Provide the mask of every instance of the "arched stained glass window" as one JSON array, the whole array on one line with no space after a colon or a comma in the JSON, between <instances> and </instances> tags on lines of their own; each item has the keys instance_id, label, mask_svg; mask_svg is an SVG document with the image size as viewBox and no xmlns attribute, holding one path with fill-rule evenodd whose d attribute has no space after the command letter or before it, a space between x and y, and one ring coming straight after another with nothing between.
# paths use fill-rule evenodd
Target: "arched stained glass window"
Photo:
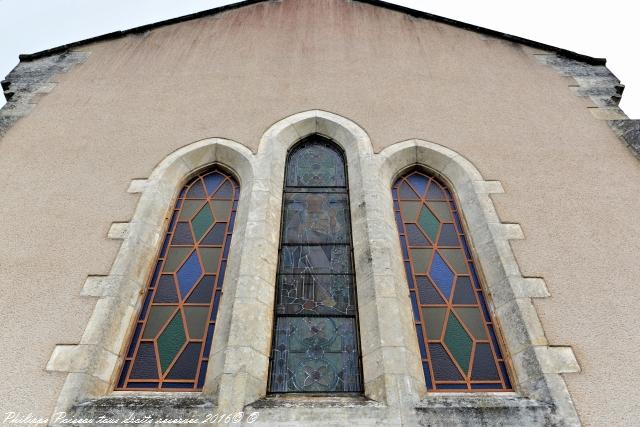
<instances>
[{"instance_id":1,"label":"arched stained glass window","mask_svg":"<svg viewBox=\"0 0 640 427\"><path fill-rule=\"evenodd\" d=\"M314 136L297 145L289 154L286 169L276 297L275 329L270 370L270 392L361 392L361 381L356 298L352 252L348 186L344 156L334 144L318 136Z\"/></svg>"},{"instance_id":2,"label":"arched stained glass window","mask_svg":"<svg viewBox=\"0 0 640 427\"><path fill-rule=\"evenodd\" d=\"M392 189L395 213L412 306L427 388L432 391L508 391L512 389L497 333L496 326L488 309L457 204L448 188L436 179L419 171L414 171L397 180Z\"/></svg>"},{"instance_id":3,"label":"arched stained glass window","mask_svg":"<svg viewBox=\"0 0 640 427\"><path fill-rule=\"evenodd\" d=\"M149 281L145 297L116 389L130 390L201 391L204 382L220 298L239 195L239 186L231 176L219 170L213 170L195 177L182 189L174 207L161 251Z\"/></svg>"}]
</instances>

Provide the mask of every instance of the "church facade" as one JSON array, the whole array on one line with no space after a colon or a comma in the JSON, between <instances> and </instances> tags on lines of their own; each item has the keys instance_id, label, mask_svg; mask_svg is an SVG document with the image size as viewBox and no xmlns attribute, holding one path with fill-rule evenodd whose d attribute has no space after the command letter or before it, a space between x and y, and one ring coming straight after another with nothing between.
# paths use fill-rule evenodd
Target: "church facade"
<instances>
[{"instance_id":1,"label":"church facade","mask_svg":"<svg viewBox=\"0 0 640 427\"><path fill-rule=\"evenodd\" d=\"M618 106L624 87L600 59L374 0L253 0L27 55L2 83L7 103L0 112L1 262L4 325L0 362L6 385L0 399L2 423L34 422L55 425L115 423L261 425L634 425L640 417L635 372L640 366L637 310L640 242L640 198L640 121L629 119Z\"/></svg>"}]
</instances>

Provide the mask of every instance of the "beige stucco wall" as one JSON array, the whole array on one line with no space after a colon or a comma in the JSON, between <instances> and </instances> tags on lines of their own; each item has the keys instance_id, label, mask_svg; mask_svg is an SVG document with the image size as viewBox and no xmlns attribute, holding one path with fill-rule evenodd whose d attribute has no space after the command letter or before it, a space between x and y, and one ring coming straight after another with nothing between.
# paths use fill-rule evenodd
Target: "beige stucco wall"
<instances>
[{"instance_id":1,"label":"beige stucco wall","mask_svg":"<svg viewBox=\"0 0 640 427\"><path fill-rule=\"evenodd\" d=\"M550 344L573 345L583 372L564 376L585 425L629 425L640 416L640 398L634 374L639 368L640 337L636 334L640 243L639 198L640 164L607 127L588 112L589 101L571 94L569 80L533 58L533 50L452 27L345 0L285 1L260 4L79 49L90 53L88 61L59 76L57 88L40 100L32 113L15 124L0 141L0 276L3 332L0 365L6 385L0 393L0 414L9 410L50 415L65 374L44 372L55 344L78 342L95 302L78 295L87 274L107 274L120 243L106 239L112 221L127 221L133 213L137 197L126 192L130 179L147 177L154 166L173 150L202 138L223 137L238 141L255 151L261 135L275 122L294 113L314 108L334 112L355 121L368 132L376 151L409 137L432 141L457 151L473 162L486 179L500 180L507 193L493 196L502 221L520 223L527 239L512 244L524 275L545 277L552 297L536 302Z\"/></svg>"}]
</instances>

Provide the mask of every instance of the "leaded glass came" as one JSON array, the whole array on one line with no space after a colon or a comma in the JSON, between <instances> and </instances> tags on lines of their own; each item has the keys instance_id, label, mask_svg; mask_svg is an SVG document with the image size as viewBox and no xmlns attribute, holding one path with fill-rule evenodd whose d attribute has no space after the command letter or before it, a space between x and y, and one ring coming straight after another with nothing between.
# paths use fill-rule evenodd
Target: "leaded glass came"
<instances>
[{"instance_id":1,"label":"leaded glass came","mask_svg":"<svg viewBox=\"0 0 640 427\"><path fill-rule=\"evenodd\" d=\"M458 207L449 189L438 180L420 171L413 171L397 180L392 189L396 222L399 232L401 246L427 388L430 391L512 391L505 359L501 350L496 326L488 309L474 259L470 250Z\"/></svg>"},{"instance_id":2,"label":"leaded glass came","mask_svg":"<svg viewBox=\"0 0 640 427\"><path fill-rule=\"evenodd\" d=\"M350 216L346 169L342 153L330 142L316 136L297 145L288 157L283 204L283 219L278 266L275 328L270 370L270 392L358 392L362 390L357 328L355 282L352 256Z\"/></svg>"},{"instance_id":3,"label":"leaded glass came","mask_svg":"<svg viewBox=\"0 0 640 427\"><path fill-rule=\"evenodd\" d=\"M182 190L174 207L162 247L149 281L141 311L125 359L116 389L120 390L175 391L201 391L204 382L220 298L239 195L239 185L230 175L218 170L214 170L195 177Z\"/></svg>"}]
</instances>

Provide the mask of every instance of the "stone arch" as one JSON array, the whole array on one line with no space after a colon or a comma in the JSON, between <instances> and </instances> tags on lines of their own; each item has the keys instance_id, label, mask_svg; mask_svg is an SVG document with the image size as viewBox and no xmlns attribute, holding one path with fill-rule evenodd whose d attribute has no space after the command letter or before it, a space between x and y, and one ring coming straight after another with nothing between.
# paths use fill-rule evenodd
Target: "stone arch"
<instances>
[{"instance_id":1,"label":"stone arch","mask_svg":"<svg viewBox=\"0 0 640 427\"><path fill-rule=\"evenodd\" d=\"M490 294L489 305L501 329L506 349L511 362L513 376L512 380L517 400L526 405L530 404L527 400L542 402L549 406L541 411L548 411L568 425L578 425L579 421L569 394L560 373L577 372L579 368L570 347L550 347L531 299L549 296L542 278L523 278L508 240L524 239L520 225L501 223L489 194L504 192L499 181L486 181L473 163L455 151L428 141L414 139L390 145L379 153L379 171L385 191L381 194L383 206L392 205L391 187L397 178L412 168L422 168L437 176L447 183L456 197L465 218L470 240L485 279L486 291ZM390 261L395 271L402 267L397 231L393 231L392 250L396 255ZM507 399L495 396L494 401L499 406L508 406ZM428 397L420 403L426 407L438 397ZM384 213L388 221L393 221L392 210ZM407 286L404 274L401 281ZM409 307L408 299L404 302Z\"/></svg>"},{"instance_id":2,"label":"stone arch","mask_svg":"<svg viewBox=\"0 0 640 427\"><path fill-rule=\"evenodd\" d=\"M244 188L241 194L236 222L239 230L246 228L254 173L253 156L247 148L233 141L219 138L210 138L184 146L165 157L154 169L147 180L133 180L128 192L141 194L130 222L112 224L108 238L123 240L108 276L88 276L81 292L82 296L97 297L96 306L78 345L57 345L47 365L47 371L68 372L54 412L69 412L78 403L92 399L115 395L122 392L112 392L135 319L145 294L146 282L163 238L168 213L173 206L177 193L190 178L204 169L217 165L232 173ZM244 238L233 236L230 248L229 263L224 284L229 284L230 293L234 292L234 277L244 255L240 241ZM220 309L221 317L231 309L231 304L223 300ZM215 369L208 369L206 383L210 382L215 373Z\"/></svg>"}]
</instances>

